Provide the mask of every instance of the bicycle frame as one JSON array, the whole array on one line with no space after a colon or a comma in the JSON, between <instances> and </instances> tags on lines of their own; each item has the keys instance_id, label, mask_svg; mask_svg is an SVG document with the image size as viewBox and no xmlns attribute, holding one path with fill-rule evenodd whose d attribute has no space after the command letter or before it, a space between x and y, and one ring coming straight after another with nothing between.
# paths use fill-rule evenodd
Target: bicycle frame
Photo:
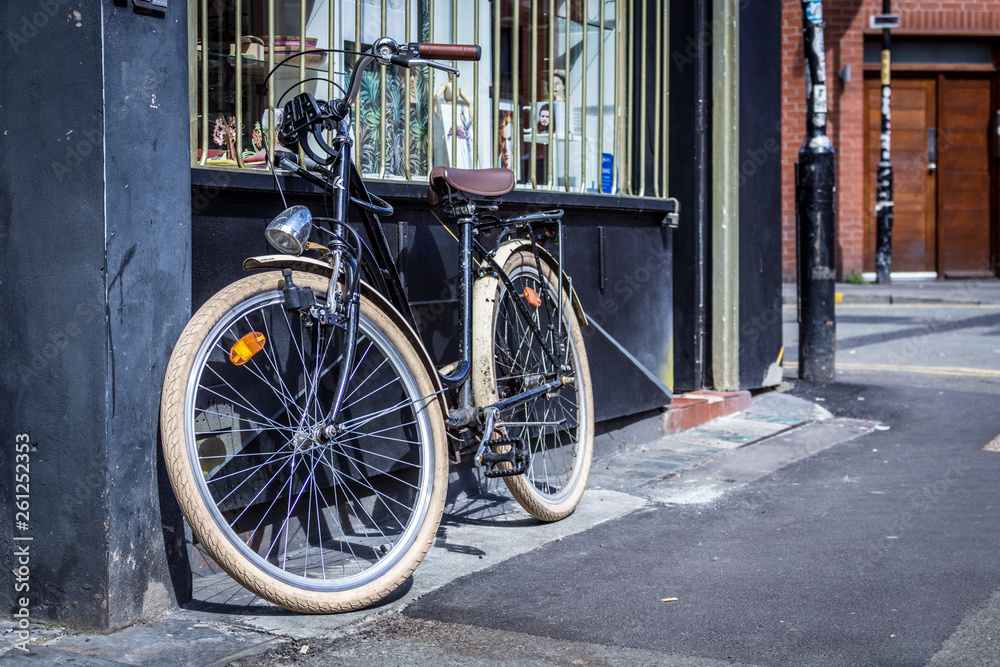
<instances>
[{"instance_id":1,"label":"bicycle frame","mask_svg":"<svg viewBox=\"0 0 1000 667\"><path fill-rule=\"evenodd\" d=\"M561 377L487 406L474 406L470 376L472 361L472 285L477 270L472 265L476 256L481 257L480 272L487 265L511 293L515 291L512 282L494 256L496 248L491 251L474 238L476 231L502 227L498 243L520 229L526 230L539 274L543 261L554 260L557 273L561 277L562 255L562 210L530 214L507 219L496 218L484 223L476 213L475 205L470 203L456 220L459 230L459 359L453 364L454 372L449 376L438 373L438 380L445 387L457 389L457 401L452 405L451 397L444 393L449 406L448 426L457 429L486 426L484 442L490 435L497 410L516 406L574 380L568 377ZM351 115L348 109L342 109L345 117L337 124L332 146L334 156L331 169L320 166L318 176L283 157L278 164L330 192L333 197L331 222L335 225L334 235L342 235L342 229L348 226L348 210L352 203L359 212L367 243L359 238L358 267L342 261L339 250L335 251L329 294L334 295L341 271L345 274L345 285L355 285L355 293L344 295L349 320L356 319L356 306L352 312L350 304L357 302L357 281L353 280L352 269L360 272L374 289L383 295L413 329L417 330L416 321L391 252L378 213L392 214L392 207L370 194L353 160L353 143L350 130ZM557 258L541 257L532 225L556 225ZM361 78L357 75L374 59L367 56L360 59L348 87L347 100L355 94ZM524 320L540 340L546 340L524 303L519 299L514 301ZM553 367L559 368L557 350L544 342L543 352ZM556 340L561 341L564 334L562 318L556 316ZM563 305L564 280L559 278L556 304ZM352 321L349 325L349 341L357 325ZM338 396L348 378L340 378ZM578 306L572 288L568 286L574 305ZM330 414L335 420L339 399ZM353 360L353 349L348 350L348 362Z\"/></svg>"}]
</instances>

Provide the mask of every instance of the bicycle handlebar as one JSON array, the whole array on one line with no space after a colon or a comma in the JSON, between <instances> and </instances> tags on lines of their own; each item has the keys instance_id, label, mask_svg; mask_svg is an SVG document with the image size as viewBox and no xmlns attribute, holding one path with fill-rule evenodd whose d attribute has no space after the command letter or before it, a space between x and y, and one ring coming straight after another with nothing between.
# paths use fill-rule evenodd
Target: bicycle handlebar
<instances>
[{"instance_id":1,"label":"bicycle handlebar","mask_svg":"<svg viewBox=\"0 0 1000 667\"><path fill-rule=\"evenodd\" d=\"M477 45L449 44L439 44L421 43L418 48L420 58L462 61L480 61L482 54L481 46Z\"/></svg>"},{"instance_id":2,"label":"bicycle handlebar","mask_svg":"<svg viewBox=\"0 0 1000 667\"><path fill-rule=\"evenodd\" d=\"M321 128L332 129L331 121L336 123L347 117L350 108L360 91L362 74L373 61L385 66L394 65L408 68L421 65L436 68L458 76L459 72L456 68L432 61L436 59L458 61L479 61L483 52L479 45L423 43L408 43L400 45L390 38L382 37L374 42L369 50L357 60L343 98L328 103L316 100L308 93L301 93L285 105L285 121L279 131L279 140L290 148L304 140L303 134L310 133L314 135L322 149L332 158L334 152L321 138ZM311 158L318 163L330 163L319 158L306 146L302 146Z\"/></svg>"}]
</instances>

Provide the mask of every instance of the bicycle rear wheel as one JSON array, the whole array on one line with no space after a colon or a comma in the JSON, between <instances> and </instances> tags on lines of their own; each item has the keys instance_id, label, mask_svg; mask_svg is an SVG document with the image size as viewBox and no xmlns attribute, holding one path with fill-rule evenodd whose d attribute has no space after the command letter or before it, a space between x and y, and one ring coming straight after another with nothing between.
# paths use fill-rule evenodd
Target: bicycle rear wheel
<instances>
[{"instance_id":1,"label":"bicycle rear wheel","mask_svg":"<svg viewBox=\"0 0 1000 667\"><path fill-rule=\"evenodd\" d=\"M404 333L378 305L362 296L355 356L340 415L334 423L328 417L343 358L346 333L284 308L282 275L273 271L244 278L217 293L196 313L183 332L170 361L161 401L161 431L167 470L178 501L194 535L227 573L256 594L287 609L310 613L338 612L369 606L392 592L410 575L431 545L444 507L448 468L443 416L430 376ZM325 277L295 272L293 281L322 295L328 286Z\"/></svg>"},{"instance_id":2,"label":"bicycle rear wheel","mask_svg":"<svg viewBox=\"0 0 1000 667\"><path fill-rule=\"evenodd\" d=\"M493 275L478 279L474 293L474 321L473 352L474 363L473 394L476 405L485 406L562 377L572 377L572 382L500 413L502 437L523 439L531 456L527 473L503 478L514 497L527 512L543 521L557 521L573 513L583 494L591 465L594 432L593 405L589 366L580 327L573 310L568 289L563 291L560 305L558 277L544 261L540 270L529 247L513 251L502 265L514 288L513 292ZM525 303L530 321L514 301ZM555 353L553 359L543 351L543 345ZM562 318L561 339L555 324Z\"/></svg>"}]
</instances>

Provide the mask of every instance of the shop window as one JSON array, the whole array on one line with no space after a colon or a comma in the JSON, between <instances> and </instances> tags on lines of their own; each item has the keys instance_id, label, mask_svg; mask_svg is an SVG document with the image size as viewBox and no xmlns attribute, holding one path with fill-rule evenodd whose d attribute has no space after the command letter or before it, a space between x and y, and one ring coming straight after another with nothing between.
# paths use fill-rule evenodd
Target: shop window
<instances>
[{"instance_id":1,"label":"shop window","mask_svg":"<svg viewBox=\"0 0 1000 667\"><path fill-rule=\"evenodd\" d=\"M651 0L329 0L197 0L191 10L192 104L192 154L195 165L223 168L265 169L264 148L275 140L270 131L286 99L304 89L325 100L337 96L357 58L348 54L310 54L292 58L272 77L266 93L263 86L267 71L287 57L312 49L364 50L381 34L403 41L479 43L483 48L483 61L454 63L462 73L456 80L437 70L368 69L354 114L355 157L366 178L422 180L437 163L466 168L505 166L516 171L519 187L584 192L666 196L666 9ZM649 49L636 49L637 39L645 40Z\"/></svg>"}]
</instances>

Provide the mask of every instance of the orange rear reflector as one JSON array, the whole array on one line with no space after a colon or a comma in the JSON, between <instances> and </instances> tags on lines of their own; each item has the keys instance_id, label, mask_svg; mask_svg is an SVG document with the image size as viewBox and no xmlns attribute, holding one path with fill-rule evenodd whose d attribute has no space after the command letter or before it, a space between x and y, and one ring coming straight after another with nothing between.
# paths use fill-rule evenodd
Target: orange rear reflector
<instances>
[{"instance_id":1,"label":"orange rear reflector","mask_svg":"<svg viewBox=\"0 0 1000 667\"><path fill-rule=\"evenodd\" d=\"M523 295L525 300L531 305L535 307L540 307L541 303L541 299L537 292L530 287L525 287L523 291Z\"/></svg>"},{"instance_id":2,"label":"orange rear reflector","mask_svg":"<svg viewBox=\"0 0 1000 667\"><path fill-rule=\"evenodd\" d=\"M265 345L265 337L262 333L256 332L250 332L238 340L231 349L230 354L230 361L235 365L240 366L246 364L252 357L263 349Z\"/></svg>"}]
</instances>

